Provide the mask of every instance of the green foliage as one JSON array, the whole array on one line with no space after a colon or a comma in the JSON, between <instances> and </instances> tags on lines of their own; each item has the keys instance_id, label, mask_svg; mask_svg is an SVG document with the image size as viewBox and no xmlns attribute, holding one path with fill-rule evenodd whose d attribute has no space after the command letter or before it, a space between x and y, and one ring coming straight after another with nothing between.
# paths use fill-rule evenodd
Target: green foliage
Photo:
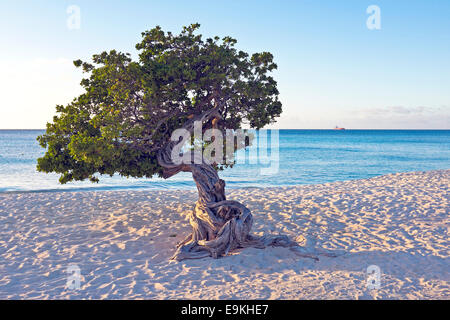
<instances>
[{"instance_id":1,"label":"green foliage","mask_svg":"<svg viewBox=\"0 0 450 320\"><path fill-rule=\"evenodd\" d=\"M200 24L193 24L184 28L180 34L174 35L157 27L142 33L142 41L136 45L139 55L138 61L134 61L126 54L114 50L94 55L91 63L75 60L74 65L82 69L88 76L80 82L85 92L65 106L57 105L57 114L47 126L46 133L38 138L40 145L48 150L38 161L38 171L62 173L60 182L89 179L97 181L95 174L119 174L128 177L151 177L156 174L162 175L162 168L157 164L156 155L169 139L174 130L181 127L190 118L213 108L219 108L222 119L218 124L220 128L237 129L245 124L258 129L274 121L281 114L281 104L278 100L277 83L268 73L276 68L272 54L266 52L250 55L235 48L236 40L231 37L202 39L201 35L195 33Z\"/></svg>"}]
</instances>

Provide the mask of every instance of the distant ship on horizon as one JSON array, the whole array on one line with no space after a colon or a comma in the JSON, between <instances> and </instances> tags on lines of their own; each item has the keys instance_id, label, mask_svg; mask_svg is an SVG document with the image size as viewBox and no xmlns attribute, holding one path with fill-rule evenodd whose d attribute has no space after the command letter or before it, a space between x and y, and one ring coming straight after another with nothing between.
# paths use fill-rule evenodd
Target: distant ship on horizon
<instances>
[{"instance_id":1,"label":"distant ship on horizon","mask_svg":"<svg viewBox=\"0 0 450 320\"><path fill-rule=\"evenodd\" d=\"M343 127L338 127L336 124L336 128L335 126L334 130L345 130L345 128Z\"/></svg>"}]
</instances>

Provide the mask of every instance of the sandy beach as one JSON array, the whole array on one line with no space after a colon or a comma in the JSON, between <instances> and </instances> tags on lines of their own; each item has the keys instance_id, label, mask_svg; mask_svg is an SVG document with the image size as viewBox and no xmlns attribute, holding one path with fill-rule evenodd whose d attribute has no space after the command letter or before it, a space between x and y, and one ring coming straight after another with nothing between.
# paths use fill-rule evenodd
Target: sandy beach
<instances>
[{"instance_id":1,"label":"sandy beach","mask_svg":"<svg viewBox=\"0 0 450 320\"><path fill-rule=\"evenodd\" d=\"M255 219L254 234L285 234L303 244L306 238L315 239L317 247L346 253L336 258L321 257L318 262L297 256L286 248L243 249L218 259L209 258L177 262L169 261L177 243L191 231L186 215L192 208L197 196L196 191L111 191L87 192L0 193L0 299L7 299L250 299L450 299L450 279L449 198L450 170L385 175L371 179L302 186L273 188L227 189L228 198L243 202L251 209ZM381 269L380 289L369 289L366 285L366 268L372 264ZM81 268L80 290L67 289L67 267L73 264Z\"/></svg>"}]
</instances>

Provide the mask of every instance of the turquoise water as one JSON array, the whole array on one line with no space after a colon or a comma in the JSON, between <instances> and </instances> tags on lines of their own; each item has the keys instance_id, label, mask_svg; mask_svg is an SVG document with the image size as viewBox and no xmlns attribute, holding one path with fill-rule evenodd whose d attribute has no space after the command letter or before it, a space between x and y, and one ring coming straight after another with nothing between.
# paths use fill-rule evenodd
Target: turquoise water
<instances>
[{"instance_id":1,"label":"turquoise water","mask_svg":"<svg viewBox=\"0 0 450 320\"><path fill-rule=\"evenodd\" d=\"M228 187L259 187L310 184L314 184L354 179L362 179L390 173L413 171L421 171L441 169L450 169L450 130L347 130L343 131L329 130L279 130L279 157L277 173L270 175L261 175L261 168L269 167L269 164L239 164L220 173L221 177L226 181ZM78 182L59 185L57 174L36 173L36 159L44 154L44 150L37 144L36 137L44 132L43 130L0 130L0 192L11 191L97 190L146 189L180 189L195 188L189 173L183 173L166 180L158 178L150 179L128 179L117 176L111 177L101 177L100 183Z\"/></svg>"}]
</instances>

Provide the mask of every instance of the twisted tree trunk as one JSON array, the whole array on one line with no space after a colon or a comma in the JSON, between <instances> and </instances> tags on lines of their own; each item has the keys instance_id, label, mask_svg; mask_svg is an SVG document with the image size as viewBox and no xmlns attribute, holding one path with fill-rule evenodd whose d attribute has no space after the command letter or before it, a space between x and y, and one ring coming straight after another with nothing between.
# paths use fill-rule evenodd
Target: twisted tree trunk
<instances>
[{"instance_id":1,"label":"twisted tree trunk","mask_svg":"<svg viewBox=\"0 0 450 320\"><path fill-rule=\"evenodd\" d=\"M204 160L202 164L191 164L173 165L167 158L174 144L169 144L167 148L159 153L158 159L159 163L165 170L163 177L167 178L181 171L191 172L199 193L199 198L196 203L195 208L190 214L190 223L193 229L192 233L177 245L177 249L172 259L180 261L186 259L196 259L210 256L216 258L226 255L229 251L239 248L251 247L262 248L269 246L276 246L287 247L300 256L318 260L318 251L310 247L301 247L286 236L276 236L268 235L261 237L255 237L250 234L253 218L249 209L238 201L226 200L224 180L220 179L215 168ZM319 254L332 255L323 251Z\"/></svg>"},{"instance_id":2,"label":"twisted tree trunk","mask_svg":"<svg viewBox=\"0 0 450 320\"><path fill-rule=\"evenodd\" d=\"M191 172L198 190L199 196L194 209L190 215L190 223L193 229L192 233L177 245L177 249L172 259L180 261L186 259L196 259L210 256L216 258L226 255L229 251L239 248L251 247L262 248L269 246L279 246L288 248L300 256L318 260L318 254L330 256L335 255L325 250L318 250L310 246L302 247L285 236L266 235L261 237L255 237L250 234L253 218L249 209L238 201L226 200L224 180L220 179L214 167L203 158L199 161L192 161L186 164L174 164L171 158L173 148L178 142L171 141L166 144L165 148L158 150L158 163L164 168L163 177L168 178L180 172ZM214 117L218 117L216 109L212 109L188 121L183 127L192 133L194 121L208 121Z\"/></svg>"},{"instance_id":3,"label":"twisted tree trunk","mask_svg":"<svg viewBox=\"0 0 450 320\"><path fill-rule=\"evenodd\" d=\"M285 236L266 236L258 238L250 234L253 221L252 215L249 209L241 203L231 200L226 200L225 191L225 184L224 180L220 179L215 169L210 165L205 163L200 165L191 165L191 171L199 193L199 198L196 203L195 208L190 215L190 223L193 228L193 232L185 240L178 244L177 250L172 259L179 260L194 258L200 258L209 256L216 258L225 255L230 251L239 248L252 247L263 248L269 245L296 248L297 253L306 257L317 259L315 255L307 250L303 250L294 242L290 240Z\"/></svg>"}]
</instances>

